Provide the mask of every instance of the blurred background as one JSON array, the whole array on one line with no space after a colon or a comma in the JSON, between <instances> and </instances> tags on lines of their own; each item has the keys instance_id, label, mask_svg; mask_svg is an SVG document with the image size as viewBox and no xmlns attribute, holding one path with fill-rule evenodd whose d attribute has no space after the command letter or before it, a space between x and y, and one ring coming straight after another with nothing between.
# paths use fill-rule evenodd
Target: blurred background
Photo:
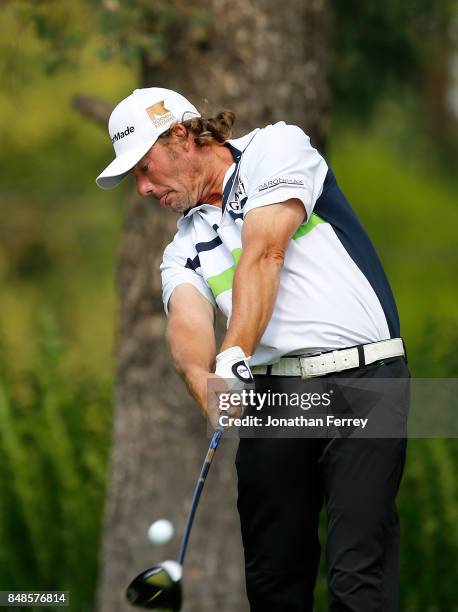
<instances>
[{"instance_id":1,"label":"blurred background","mask_svg":"<svg viewBox=\"0 0 458 612\"><path fill-rule=\"evenodd\" d=\"M123 495L116 483L117 468L133 460L122 447L110 464L110 448L125 436L126 422L113 429L118 413L140 424L124 381L129 364L146 373L156 350L165 353L161 306L146 306L151 342L138 348L141 327L128 327L134 311L149 303L146 288L132 301L129 280L137 255L151 275L151 304L157 303L158 254L131 247L132 227L142 220L156 228L141 239L157 235L156 221L133 200L131 184L109 193L97 189L93 180L113 156L103 123L107 110L141 84L175 87L199 106L226 106L236 111L241 131L280 119L304 124L328 160L378 250L396 295L413 377L456 378L458 373L457 228L458 77L457 6L448 0L295 2L275 9L265 0L251 10L241 3L136 1L98 0L47 1L0 0L0 488L0 589L70 589L72 611L123 610L121 603L103 606L116 574L107 569L116 556L132 575L153 552L147 549L133 562L137 545L127 537L107 544ZM449 612L457 609L457 445L454 439L410 440L407 466L399 499L403 533L401 565L402 611ZM275 107L277 91L282 116L266 106L264 96L249 97L254 84L236 74L250 75L253 69L259 91L269 91L269 103ZM298 10L317 27L299 48ZM317 611L326 610L325 575L322 567L317 588ZM162 498L160 474L153 483L157 511L172 512ZM268 51L285 40L295 43L286 59ZM177 423L158 420L154 430L161 441ZM157 385L157 413L172 402ZM187 495L198 469L193 466L187 474ZM238 24L240 18L251 25L247 36ZM296 97L281 88L289 78ZM208 610L198 600L185 609ZM247 57L235 55L235 44L247 50ZM242 609L219 603L220 611ZM226 32L215 45L218 27ZM164 245L174 228L168 224ZM143 525L137 539L146 538ZM195 467L204 455L196 453Z\"/></svg>"}]
</instances>

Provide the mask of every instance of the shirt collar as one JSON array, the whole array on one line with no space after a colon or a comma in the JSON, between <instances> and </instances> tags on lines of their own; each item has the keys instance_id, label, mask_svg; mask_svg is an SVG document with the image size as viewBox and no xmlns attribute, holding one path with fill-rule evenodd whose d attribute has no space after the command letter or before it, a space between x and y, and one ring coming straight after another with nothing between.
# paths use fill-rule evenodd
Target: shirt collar
<instances>
[{"instance_id":1,"label":"shirt collar","mask_svg":"<svg viewBox=\"0 0 458 612\"><path fill-rule=\"evenodd\" d=\"M230 193L231 193L234 182L242 155L242 152L234 146L229 142L227 142L226 145L231 152L235 166L224 187L222 201L222 214L224 214L225 209Z\"/></svg>"},{"instance_id":2,"label":"shirt collar","mask_svg":"<svg viewBox=\"0 0 458 612\"><path fill-rule=\"evenodd\" d=\"M222 215L224 213L228 198L231 192L243 152L247 145L250 143L254 136L259 130L257 127L255 130L236 140L226 141L225 146L227 146L232 154L233 162L235 165L234 169L225 183L223 191L222 206ZM196 211L201 209L204 206L212 206L204 203L200 203L195 206L184 211L179 221L185 218L190 218ZM237 147L232 143L237 143ZM229 170L233 167L231 166Z\"/></svg>"}]
</instances>

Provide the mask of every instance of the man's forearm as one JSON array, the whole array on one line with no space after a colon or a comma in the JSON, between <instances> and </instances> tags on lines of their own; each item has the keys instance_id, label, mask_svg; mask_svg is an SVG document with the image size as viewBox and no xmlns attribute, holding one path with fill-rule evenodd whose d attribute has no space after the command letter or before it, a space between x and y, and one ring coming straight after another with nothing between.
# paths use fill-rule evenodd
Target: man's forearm
<instances>
[{"instance_id":1,"label":"man's forearm","mask_svg":"<svg viewBox=\"0 0 458 612\"><path fill-rule=\"evenodd\" d=\"M187 320L175 317L170 319L167 328L167 340L175 368L185 382L191 394L201 404L205 401L203 380L205 376L213 370L216 352L216 346L213 328L198 330L191 320Z\"/></svg>"},{"instance_id":2,"label":"man's forearm","mask_svg":"<svg viewBox=\"0 0 458 612\"><path fill-rule=\"evenodd\" d=\"M280 275L283 264L283 257L280 253L270 252L259 256L255 256L243 253L240 259L234 277L232 301L232 314L230 324L221 348L223 350L235 346L240 346L247 356L252 355L270 320L274 308L279 286Z\"/></svg>"}]
</instances>

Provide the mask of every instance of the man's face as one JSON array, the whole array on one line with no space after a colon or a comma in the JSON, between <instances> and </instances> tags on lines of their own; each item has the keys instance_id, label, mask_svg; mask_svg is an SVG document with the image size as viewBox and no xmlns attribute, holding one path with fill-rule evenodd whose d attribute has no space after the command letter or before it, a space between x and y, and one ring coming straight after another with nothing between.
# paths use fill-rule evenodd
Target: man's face
<instances>
[{"instance_id":1,"label":"man's face","mask_svg":"<svg viewBox=\"0 0 458 612\"><path fill-rule=\"evenodd\" d=\"M185 141L172 137L166 140L159 139L131 171L136 178L137 190L140 196L153 196L158 199L161 207L170 209L180 213L196 205L199 200L199 188L198 183L199 173L198 160L192 148Z\"/></svg>"}]
</instances>

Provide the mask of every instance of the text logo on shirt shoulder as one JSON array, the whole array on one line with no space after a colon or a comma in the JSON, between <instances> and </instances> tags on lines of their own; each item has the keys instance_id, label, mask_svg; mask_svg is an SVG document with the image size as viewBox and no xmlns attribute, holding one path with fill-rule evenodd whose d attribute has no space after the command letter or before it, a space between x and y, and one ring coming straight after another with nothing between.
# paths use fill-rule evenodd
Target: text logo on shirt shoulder
<instances>
[{"instance_id":1,"label":"text logo on shirt shoulder","mask_svg":"<svg viewBox=\"0 0 458 612\"><path fill-rule=\"evenodd\" d=\"M283 178L279 177L274 179L269 180L257 186L257 190L260 192L277 186L281 184L294 185L303 185L304 183L302 179L290 178Z\"/></svg>"}]
</instances>

